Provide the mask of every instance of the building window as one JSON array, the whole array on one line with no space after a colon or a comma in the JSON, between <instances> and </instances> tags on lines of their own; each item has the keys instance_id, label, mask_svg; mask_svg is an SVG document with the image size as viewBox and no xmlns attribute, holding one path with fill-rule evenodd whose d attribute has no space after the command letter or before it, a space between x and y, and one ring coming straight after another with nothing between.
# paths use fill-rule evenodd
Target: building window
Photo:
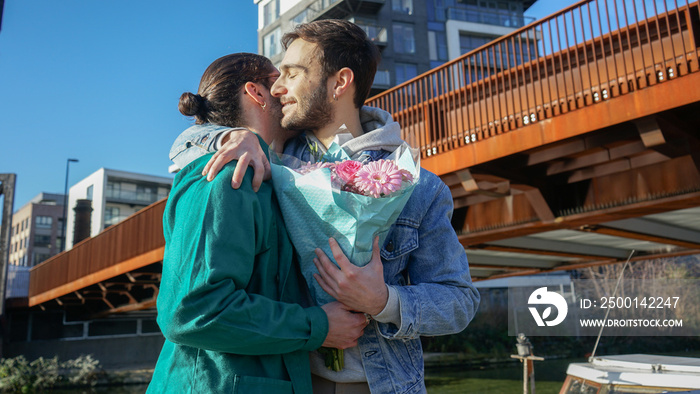
<instances>
[{"instance_id":1,"label":"building window","mask_svg":"<svg viewBox=\"0 0 700 394\"><path fill-rule=\"evenodd\" d=\"M45 235L35 234L34 239L34 247L49 247L51 244L51 236L49 235Z\"/></svg>"},{"instance_id":2,"label":"building window","mask_svg":"<svg viewBox=\"0 0 700 394\"><path fill-rule=\"evenodd\" d=\"M52 226L52 222L53 218L49 216L37 216L35 219L35 223L37 228L51 228Z\"/></svg>"},{"instance_id":3,"label":"building window","mask_svg":"<svg viewBox=\"0 0 700 394\"><path fill-rule=\"evenodd\" d=\"M88 330L88 336L92 337L99 336L106 336L136 334L137 332L137 322L134 320L118 320L97 320L90 323Z\"/></svg>"},{"instance_id":4,"label":"building window","mask_svg":"<svg viewBox=\"0 0 700 394\"><path fill-rule=\"evenodd\" d=\"M376 44L380 44L385 45L388 40L387 35L387 29L383 27L376 25L376 21L372 22L353 21L355 24L364 30L370 40Z\"/></svg>"},{"instance_id":5,"label":"building window","mask_svg":"<svg viewBox=\"0 0 700 394\"><path fill-rule=\"evenodd\" d=\"M137 185L136 190L136 200L141 201L152 202L156 202L156 190L152 187L148 187L140 185Z\"/></svg>"},{"instance_id":6,"label":"building window","mask_svg":"<svg viewBox=\"0 0 700 394\"><path fill-rule=\"evenodd\" d=\"M444 22L446 19L446 9L447 5L445 4L444 0L429 0L426 2L427 8L427 13L428 21L435 21Z\"/></svg>"},{"instance_id":7,"label":"building window","mask_svg":"<svg viewBox=\"0 0 700 394\"><path fill-rule=\"evenodd\" d=\"M410 15L414 14L413 13L413 0L392 0L392 10Z\"/></svg>"},{"instance_id":8,"label":"building window","mask_svg":"<svg viewBox=\"0 0 700 394\"><path fill-rule=\"evenodd\" d=\"M387 70L378 70L375 75L375 77L373 81L373 87L375 86L382 87L386 86L386 87L390 86L391 83L390 78L390 72Z\"/></svg>"},{"instance_id":9,"label":"building window","mask_svg":"<svg viewBox=\"0 0 700 394\"><path fill-rule=\"evenodd\" d=\"M429 55L431 61L436 61L440 64L448 60L448 53L446 33L441 31L428 31Z\"/></svg>"},{"instance_id":10,"label":"building window","mask_svg":"<svg viewBox=\"0 0 700 394\"><path fill-rule=\"evenodd\" d=\"M282 47L280 42L281 36L281 28L277 28L263 37L263 55L270 58L282 52Z\"/></svg>"},{"instance_id":11,"label":"building window","mask_svg":"<svg viewBox=\"0 0 700 394\"><path fill-rule=\"evenodd\" d=\"M406 24L394 24L393 27L394 50L398 53L411 54L415 54L415 43L414 30L412 25Z\"/></svg>"},{"instance_id":12,"label":"building window","mask_svg":"<svg viewBox=\"0 0 700 394\"><path fill-rule=\"evenodd\" d=\"M264 7L264 25L266 26L278 19L279 15L279 0L270 0Z\"/></svg>"},{"instance_id":13,"label":"building window","mask_svg":"<svg viewBox=\"0 0 700 394\"><path fill-rule=\"evenodd\" d=\"M50 258L52 256L49 254L39 253L35 253L37 254L34 254L33 264L34 266Z\"/></svg>"},{"instance_id":14,"label":"building window","mask_svg":"<svg viewBox=\"0 0 700 394\"><path fill-rule=\"evenodd\" d=\"M417 65L408 63L402 63L396 62L395 67L396 83L397 85L409 80L417 76Z\"/></svg>"},{"instance_id":15,"label":"building window","mask_svg":"<svg viewBox=\"0 0 700 394\"><path fill-rule=\"evenodd\" d=\"M86 197L86 199L91 200L93 200L93 191L94 187L95 186L91 185L87 188Z\"/></svg>"},{"instance_id":16,"label":"building window","mask_svg":"<svg viewBox=\"0 0 700 394\"><path fill-rule=\"evenodd\" d=\"M295 16L291 21L295 24L299 24L306 23L310 21L309 14L309 9L304 9L304 10Z\"/></svg>"},{"instance_id":17,"label":"building window","mask_svg":"<svg viewBox=\"0 0 700 394\"><path fill-rule=\"evenodd\" d=\"M481 36L469 35L462 34L460 37L460 54L465 54L486 44L493 41L494 37Z\"/></svg>"},{"instance_id":18,"label":"building window","mask_svg":"<svg viewBox=\"0 0 700 394\"><path fill-rule=\"evenodd\" d=\"M105 210L105 217L104 219L105 223L105 227L107 227L117 223L120 221L120 208L118 207L106 207Z\"/></svg>"},{"instance_id":19,"label":"building window","mask_svg":"<svg viewBox=\"0 0 700 394\"><path fill-rule=\"evenodd\" d=\"M141 324L141 334L156 333L161 333L161 331L155 319L142 319Z\"/></svg>"},{"instance_id":20,"label":"building window","mask_svg":"<svg viewBox=\"0 0 700 394\"><path fill-rule=\"evenodd\" d=\"M107 198L119 198L121 193L121 183L117 182L107 182L105 194Z\"/></svg>"}]
</instances>

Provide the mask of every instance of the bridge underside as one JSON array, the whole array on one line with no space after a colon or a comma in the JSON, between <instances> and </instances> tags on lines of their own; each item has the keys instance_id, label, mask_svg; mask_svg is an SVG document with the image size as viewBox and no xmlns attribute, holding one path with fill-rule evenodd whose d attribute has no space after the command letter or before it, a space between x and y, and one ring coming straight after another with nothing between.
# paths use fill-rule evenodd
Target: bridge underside
<instances>
[{"instance_id":1,"label":"bridge underside","mask_svg":"<svg viewBox=\"0 0 700 394\"><path fill-rule=\"evenodd\" d=\"M451 188L455 204L453 223L467 252L474 277L480 279L564 270L625 261L631 250L636 250L632 260L644 260L700 253L700 102L606 127L581 135L577 135L443 175L443 179Z\"/></svg>"}]
</instances>

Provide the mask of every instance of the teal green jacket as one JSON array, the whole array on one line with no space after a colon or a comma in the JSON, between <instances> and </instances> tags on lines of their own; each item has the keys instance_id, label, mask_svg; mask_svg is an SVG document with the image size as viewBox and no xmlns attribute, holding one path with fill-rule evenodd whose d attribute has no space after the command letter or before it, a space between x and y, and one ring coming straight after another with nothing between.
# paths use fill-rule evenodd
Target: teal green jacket
<instances>
[{"instance_id":1,"label":"teal green jacket","mask_svg":"<svg viewBox=\"0 0 700 394\"><path fill-rule=\"evenodd\" d=\"M211 155L206 155L189 164L176 176L165 210L163 221L165 244L162 279L157 300L158 323L166 339L147 393L311 393L308 351L319 348L328 333L328 320L320 307L304 307L300 305L306 297L305 284L293 259L293 252L270 181L264 182L257 194L251 189L252 170L248 170L240 188L233 191L230 183L236 162L229 163L213 181L209 182L200 174Z\"/></svg>"}]
</instances>

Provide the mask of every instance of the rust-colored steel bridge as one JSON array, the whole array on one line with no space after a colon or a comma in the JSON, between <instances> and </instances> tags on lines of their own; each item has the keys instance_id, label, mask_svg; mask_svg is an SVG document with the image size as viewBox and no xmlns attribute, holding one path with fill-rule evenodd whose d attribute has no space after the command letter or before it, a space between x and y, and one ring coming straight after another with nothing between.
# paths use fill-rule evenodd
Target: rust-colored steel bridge
<instances>
[{"instance_id":1,"label":"rust-colored steel bridge","mask_svg":"<svg viewBox=\"0 0 700 394\"><path fill-rule=\"evenodd\" d=\"M699 70L700 14L697 2L635 0L631 1L583 1L499 39L442 66L370 99L367 104L389 110L402 126L405 140L421 151L422 166L441 176L452 192L455 207L453 223L466 250L475 280L562 270L621 262L635 249L633 260L673 257L700 253L700 74ZM73 307L95 316L154 307L158 290L164 245L161 222L165 201L158 202L99 235L35 267L31 273L28 307Z\"/></svg>"}]
</instances>

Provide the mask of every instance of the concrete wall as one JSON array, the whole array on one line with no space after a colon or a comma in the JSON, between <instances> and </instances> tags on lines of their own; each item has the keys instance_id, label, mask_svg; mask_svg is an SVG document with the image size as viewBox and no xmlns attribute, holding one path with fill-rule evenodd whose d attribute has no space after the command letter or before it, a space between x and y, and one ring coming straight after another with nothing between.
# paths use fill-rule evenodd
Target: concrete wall
<instances>
[{"instance_id":1,"label":"concrete wall","mask_svg":"<svg viewBox=\"0 0 700 394\"><path fill-rule=\"evenodd\" d=\"M10 358L22 355L29 360L34 360L40 357L49 358L58 356L60 362L76 358L82 355L92 354L95 359L100 361L101 368L111 371L116 370L127 370L150 369L154 368L164 340L163 335L149 335L147 336L136 336L120 338L101 338L78 340L50 340L26 342L11 342L5 346L3 357Z\"/></svg>"}]
</instances>

